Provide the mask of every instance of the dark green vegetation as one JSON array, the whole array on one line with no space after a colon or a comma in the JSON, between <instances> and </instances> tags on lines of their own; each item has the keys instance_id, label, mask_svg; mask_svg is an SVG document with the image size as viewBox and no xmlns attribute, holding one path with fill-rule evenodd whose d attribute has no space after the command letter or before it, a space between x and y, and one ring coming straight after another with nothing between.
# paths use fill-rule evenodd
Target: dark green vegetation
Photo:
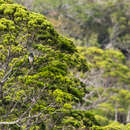
<instances>
[{"instance_id":1,"label":"dark green vegetation","mask_svg":"<svg viewBox=\"0 0 130 130\"><path fill-rule=\"evenodd\" d=\"M124 0L106 1L99 2L95 0L41 0L13 0L26 6L31 10L45 14L52 23L53 25L50 24L43 15L29 11L24 7L18 4L14 4L8 0L0 0L0 129L3 130L9 129L14 130L20 129L35 130L70 130L68 129L79 130L130 130L130 124L126 124L130 119L130 63L129 59L130 47L130 15L129 10L130 4L129 0ZM69 36L74 41L76 45L80 45L77 50L72 41L58 34L53 27L54 24L56 30L63 34ZM28 62L30 53L34 53L34 59L33 63ZM107 48L114 48L102 50L96 47Z\"/></svg>"},{"instance_id":2,"label":"dark green vegetation","mask_svg":"<svg viewBox=\"0 0 130 130\"><path fill-rule=\"evenodd\" d=\"M85 59L81 58L78 53L73 43L68 39L60 35L54 30L52 25L48 22L44 16L39 14L28 11L25 7L17 4L13 4L10 2L1 0L0 3L0 66L0 124L1 130L6 129L12 129L14 130L22 128L25 129L60 129L64 127L68 128L90 127L94 124L96 125L97 123L92 113L88 113L87 111L80 111L72 108L77 104L84 102L83 98L85 94L86 89L84 84L80 80L73 75L80 71L86 72L88 69ZM34 61L31 65L28 60L29 56L33 51L34 57Z\"/></svg>"}]
</instances>

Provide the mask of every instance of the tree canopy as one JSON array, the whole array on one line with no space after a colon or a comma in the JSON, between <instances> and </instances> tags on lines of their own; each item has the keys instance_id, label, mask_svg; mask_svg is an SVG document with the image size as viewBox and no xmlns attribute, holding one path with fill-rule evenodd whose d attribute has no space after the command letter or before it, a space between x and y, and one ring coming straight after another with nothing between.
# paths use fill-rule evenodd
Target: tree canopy
<instances>
[{"instance_id":1,"label":"tree canopy","mask_svg":"<svg viewBox=\"0 0 130 130\"><path fill-rule=\"evenodd\" d=\"M28 11L25 7L13 3L9 1L0 0L0 35L0 86L0 123L1 129L9 129L7 128L16 129L24 128L30 129L37 128L39 129L45 127L49 129L54 128L61 128L65 126L72 127L85 127L89 126L91 127L93 123L96 124L96 121L93 115L88 113L84 111L78 111L72 108L77 104L84 102L83 98L86 90L85 86L79 79L74 76L77 71L82 71L84 72L88 70L87 61L79 55L75 46L72 41L62 36L56 32L51 24L46 19L43 15ZM34 57L33 63L31 65L28 60L30 53L33 53ZM81 115L77 120L76 113L80 113ZM87 123L86 120L91 121Z\"/></svg>"}]
</instances>

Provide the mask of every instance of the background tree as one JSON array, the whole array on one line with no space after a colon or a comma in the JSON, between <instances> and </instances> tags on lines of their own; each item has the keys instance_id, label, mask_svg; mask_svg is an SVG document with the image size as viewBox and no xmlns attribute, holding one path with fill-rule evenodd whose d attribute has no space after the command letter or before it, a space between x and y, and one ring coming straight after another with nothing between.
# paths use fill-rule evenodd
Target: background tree
<instances>
[{"instance_id":1,"label":"background tree","mask_svg":"<svg viewBox=\"0 0 130 130\"><path fill-rule=\"evenodd\" d=\"M118 122L124 123L126 122L129 115L129 100L130 96L129 83L130 85L129 79L130 75L130 70L125 61L125 57L121 52L114 50L104 50L94 47L86 48L82 47L78 47L80 52L88 61L89 67L90 65L90 70L85 74L78 74L78 75L86 85L87 86L87 90L91 92L85 96L85 100L86 100L85 104L81 105L78 109L87 109L92 111L96 114L101 115L106 118L110 120L120 121Z\"/></svg>"}]
</instances>

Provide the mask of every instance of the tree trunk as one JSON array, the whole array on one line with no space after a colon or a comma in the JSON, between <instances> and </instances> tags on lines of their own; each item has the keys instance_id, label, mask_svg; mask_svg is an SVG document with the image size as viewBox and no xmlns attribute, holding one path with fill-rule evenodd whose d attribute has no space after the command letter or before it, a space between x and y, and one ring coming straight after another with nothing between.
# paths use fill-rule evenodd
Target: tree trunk
<instances>
[{"instance_id":1,"label":"tree trunk","mask_svg":"<svg viewBox=\"0 0 130 130\"><path fill-rule=\"evenodd\" d=\"M0 82L0 100L3 99L3 90L2 92L3 87L3 83Z\"/></svg>"},{"instance_id":2,"label":"tree trunk","mask_svg":"<svg viewBox=\"0 0 130 130\"><path fill-rule=\"evenodd\" d=\"M118 119L118 113L117 106L115 106L115 120L117 123Z\"/></svg>"},{"instance_id":3,"label":"tree trunk","mask_svg":"<svg viewBox=\"0 0 130 130\"><path fill-rule=\"evenodd\" d=\"M129 122L130 120L130 107L128 110L127 118L127 122Z\"/></svg>"}]
</instances>

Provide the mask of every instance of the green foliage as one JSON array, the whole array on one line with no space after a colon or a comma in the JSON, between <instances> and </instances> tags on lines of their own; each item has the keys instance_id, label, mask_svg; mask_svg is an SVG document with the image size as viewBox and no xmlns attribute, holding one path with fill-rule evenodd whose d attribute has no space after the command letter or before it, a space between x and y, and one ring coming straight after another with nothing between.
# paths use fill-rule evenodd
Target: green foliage
<instances>
[{"instance_id":1,"label":"green foliage","mask_svg":"<svg viewBox=\"0 0 130 130\"><path fill-rule=\"evenodd\" d=\"M86 58L90 67L90 69L88 73L82 75L83 80L85 81L88 86L87 90L90 92L92 91L93 95L87 98L85 106L89 108L89 105L93 107L92 111L95 115L95 117L100 125L104 126L109 124L110 122L107 120L115 120L115 114L117 114L117 120L122 123L124 123L125 122L128 115L129 107L129 97L130 93L129 88L129 75L130 71L129 67L126 63L125 56L119 51L111 49L102 50L102 49L94 47L84 48L86 47L78 47L80 54ZM93 106L93 102L97 103L97 107ZM105 99L105 102L100 100ZM101 129L100 126L99 129Z\"/></svg>"},{"instance_id":2,"label":"green foliage","mask_svg":"<svg viewBox=\"0 0 130 130\"><path fill-rule=\"evenodd\" d=\"M28 11L25 7L17 4L13 4L9 2L1 1L0 6L0 47L0 109L0 122L4 121L5 122L15 122L9 125L3 125L3 129L42 129L48 129L62 127L62 121L65 120L66 116L74 110L73 106L80 102L83 102L83 98L85 94L86 89L84 85L75 75L79 70L84 72L88 70L88 66L85 59L79 55L75 46L72 41L62 36L55 31L53 27L46 19L43 15ZM83 122L81 117L79 122L74 116L75 120L71 122L74 128L82 126ZM30 63L29 58L31 51L34 55L34 60L32 64ZM91 116L83 115L88 121L91 120ZM90 127L94 123L95 119L93 116ZM19 124L17 127L17 123ZM59 120L55 119L58 118Z\"/></svg>"},{"instance_id":3,"label":"green foliage","mask_svg":"<svg viewBox=\"0 0 130 130\"><path fill-rule=\"evenodd\" d=\"M95 117L99 125L100 124L102 126L104 126L108 124L109 122L107 118L99 115L95 115Z\"/></svg>"},{"instance_id":4,"label":"green foliage","mask_svg":"<svg viewBox=\"0 0 130 130\"><path fill-rule=\"evenodd\" d=\"M125 126L116 122L114 122L110 124L109 125L104 127L94 126L90 129L94 130L108 130L106 129L111 130L129 130L129 124Z\"/></svg>"},{"instance_id":5,"label":"green foliage","mask_svg":"<svg viewBox=\"0 0 130 130\"><path fill-rule=\"evenodd\" d=\"M112 79L116 78L119 82L124 82L129 83L129 75L130 71L128 66L123 64L125 63L125 58L124 56L120 51L112 50L113 49L109 50L106 50L104 51L101 49L94 47L87 48L79 47L79 52L80 50L81 54L87 58L91 65L92 69L94 68L97 69L102 69L104 72L104 76L106 77L110 76L114 78Z\"/></svg>"},{"instance_id":6,"label":"green foliage","mask_svg":"<svg viewBox=\"0 0 130 130\"><path fill-rule=\"evenodd\" d=\"M130 76L129 64L126 64L126 60L124 55L120 51L111 49L109 50L103 50L96 47L79 47L79 53L72 41L56 32L52 24L43 15L29 11L24 7L17 4L13 4L8 0L0 0L0 83L0 91L3 90L0 94L0 122L4 122L19 121L11 125L3 125L2 129L49 129L47 130L56 129L89 129L102 130L111 129L115 130L120 129L129 129L129 124L125 126L121 124L112 122L116 109L118 116L125 115L129 112L130 96L129 90ZM120 48L129 49L129 2L117 0L115 1L111 1L93 2L84 0L80 1L74 0L69 1L59 0L38 0L31 3L27 4L25 0L20 1L21 2L26 5L33 5L32 9L44 13L49 10L48 17L50 18L59 24L58 28L61 32L65 30L65 34L74 37L74 41L80 41L80 44L85 45L103 46L110 43L115 47ZM33 63L29 63L29 56L33 51L34 59ZM83 109L93 108L93 102L95 105L91 112L80 110L80 104ZM92 92L93 95L85 99L86 93ZM106 99L103 102L95 103L99 99ZM43 10L41 7L42 5L46 7ZM35 5L41 5L37 9ZM88 83L91 82L91 87ZM59 12L63 13L61 16Z\"/></svg>"},{"instance_id":7,"label":"green foliage","mask_svg":"<svg viewBox=\"0 0 130 130\"><path fill-rule=\"evenodd\" d=\"M71 127L74 128L74 127L79 128L89 128L93 125L96 124L94 125L98 125L97 121L95 119L93 114L86 111L74 110L71 111L67 114L69 115L65 117L63 121L63 125L67 126L68 125L71 129Z\"/></svg>"}]
</instances>

